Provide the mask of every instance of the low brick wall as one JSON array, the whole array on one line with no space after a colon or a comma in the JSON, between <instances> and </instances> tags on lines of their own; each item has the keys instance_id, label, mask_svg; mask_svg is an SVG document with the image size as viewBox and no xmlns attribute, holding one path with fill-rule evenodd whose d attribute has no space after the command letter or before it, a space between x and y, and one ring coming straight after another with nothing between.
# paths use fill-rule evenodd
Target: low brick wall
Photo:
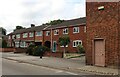
<instances>
[{"instance_id":1,"label":"low brick wall","mask_svg":"<svg viewBox=\"0 0 120 77\"><path fill-rule=\"evenodd\" d=\"M15 48L0 48L0 52L14 52L15 50Z\"/></svg>"},{"instance_id":2,"label":"low brick wall","mask_svg":"<svg viewBox=\"0 0 120 77\"><path fill-rule=\"evenodd\" d=\"M15 48L14 54L15 53L26 53L27 49L28 48Z\"/></svg>"},{"instance_id":3,"label":"low brick wall","mask_svg":"<svg viewBox=\"0 0 120 77\"><path fill-rule=\"evenodd\" d=\"M63 53L61 52L45 52L44 56L51 57L56 57L63 58Z\"/></svg>"}]
</instances>

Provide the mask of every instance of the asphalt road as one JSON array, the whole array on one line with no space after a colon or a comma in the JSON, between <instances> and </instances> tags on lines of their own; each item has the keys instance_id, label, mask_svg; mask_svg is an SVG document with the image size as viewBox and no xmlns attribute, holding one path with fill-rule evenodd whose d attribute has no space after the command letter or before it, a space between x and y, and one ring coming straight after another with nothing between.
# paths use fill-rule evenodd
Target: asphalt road
<instances>
[{"instance_id":1,"label":"asphalt road","mask_svg":"<svg viewBox=\"0 0 120 77\"><path fill-rule=\"evenodd\" d=\"M16 61L6 60L7 59L2 59L2 75L78 75L78 74L66 71L55 69L45 67L33 65L25 63L20 63Z\"/></svg>"}]
</instances>

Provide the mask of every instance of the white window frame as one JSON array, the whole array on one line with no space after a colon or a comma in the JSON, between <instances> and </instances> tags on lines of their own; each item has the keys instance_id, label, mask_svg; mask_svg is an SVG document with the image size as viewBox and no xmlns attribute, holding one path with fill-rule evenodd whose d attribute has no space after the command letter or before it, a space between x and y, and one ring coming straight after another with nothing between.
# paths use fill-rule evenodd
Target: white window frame
<instances>
[{"instance_id":1,"label":"white window frame","mask_svg":"<svg viewBox=\"0 0 120 77\"><path fill-rule=\"evenodd\" d=\"M79 27L73 27L73 33L79 33L80 29Z\"/></svg>"},{"instance_id":2,"label":"white window frame","mask_svg":"<svg viewBox=\"0 0 120 77\"><path fill-rule=\"evenodd\" d=\"M26 42L20 42L20 47L24 48L27 47Z\"/></svg>"},{"instance_id":3,"label":"white window frame","mask_svg":"<svg viewBox=\"0 0 120 77\"><path fill-rule=\"evenodd\" d=\"M81 43L82 46L82 40L74 40L73 43L73 47L76 47L81 44L76 44L78 43L76 42ZM75 46L74 44L75 42Z\"/></svg>"},{"instance_id":4,"label":"white window frame","mask_svg":"<svg viewBox=\"0 0 120 77\"><path fill-rule=\"evenodd\" d=\"M12 39L15 39L15 35L12 35Z\"/></svg>"},{"instance_id":5,"label":"white window frame","mask_svg":"<svg viewBox=\"0 0 120 77\"><path fill-rule=\"evenodd\" d=\"M38 31L37 33L36 31L36 36L42 36L42 31Z\"/></svg>"},{"instance_id":6,"label":"white window frame","mask_svg":"<svg viewBox=\"0 0 120 77\"><path fill-rule=\"evenodd\" d=\"M29 35L29 37L34 37L34 32L30 32Z\"/></svg>"},{"instance_id":7,"label":"white window frame","mask_svg":"<svg viewBox=\"0 0 120 77\"><path fill-rule=\"evenodd\" d=\"M49 36L50 35L50 31L46 31L46 36ZM48 33L49 33L49 34L48 35Z\"/></svg>"},{"instance_id":8,"label":"white window frame","mask_svg":"<svg viewBox=\"0 0 120 77\"><path fill-rule=\"evenodd\" d=\"M59 47L65 47L63 45ZM68 45L65 46L68 47Z\"/></svg>"},{"instance_id":9,"label":"white window frame","mask_svg":"<svg viewBox=\"0 0 120 77\"><path fill-rule=\"evenodd\" d=\"M28 37L28 33L23 33L23 38L27 38Z\"/></svg>"},{"instance_id":10,"label":"white window frame","mask_svg":"<svg viewBox=\"0 0 120 77\"><path fill-rule=\"evenodd\" d=\"M64 28L63 30L63 34L68 34L69 30L68 28Z\"/></svg>"},{"instance_id":11,"label":"white window frame","mask_svg":"<svg viewBox=\"0 0 120 77\"><path fill-rule=\"evenodd\" d=\"M20 34L18 34L17 33L16 38L20 38Z\"/></svg>"},{"instance_id":12,"label":"white window frame","mask_svg":"<svg viewBox=\"0 0 120 77\"><path fill-rule=\"evenodd\" d=\"M54 30L54 35L59 35L59 30Z\"/></svg>"},{"instance_id":13,"label":"white window frame","mask_svg":"<svg viewBox=\"0 0 120 77\"><path fill-rule=\"evenodd\" d=\"M15 42L15 47L19 47L19 42Z\"/></svg>"}]
</instances>

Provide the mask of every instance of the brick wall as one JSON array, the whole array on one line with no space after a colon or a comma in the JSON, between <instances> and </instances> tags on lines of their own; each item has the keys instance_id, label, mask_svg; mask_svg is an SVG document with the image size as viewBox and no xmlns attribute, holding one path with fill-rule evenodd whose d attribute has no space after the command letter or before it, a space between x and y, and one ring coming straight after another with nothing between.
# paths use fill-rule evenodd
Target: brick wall
<instances>
[{"instance_id":1,"label":"brick wall","mask_svg":"<svg viewBox=\"0 0 120 77\"><path fill-rule=\"evenodd\" d=\"M80 26L78 26L80 30L80 32L79 33L75 33L74 35L73 31L73 27L69 27L69 34L68 34L70 38L70 42L71 41L67 48L65 49L69 52L77 52L77 48L75 47L73 47L73 41L76 40L82 40L82 43L85 48L86 33L85 35L84 30L84 25ZM63 36L63 29L59 29L60 33L60 36ZM59 44L57 48L59 49L57 50L62 50L63 51L64 50L62 46L61 48ZM59 38L55 36L53 36L53 40L58 40Z\"/></svg>"},{"instance_id":2,"label":"brick wall","mask_svg":"<svg viewBox=\"0 0 120 77\"><path fill-rule=\"evenodd\" d=\"M71 52L77 52L77 48L75 47L73 47L73 41L76 40L82 40L82 43L85 48L86 46L85 47L86 43L86 32L85 34L84 29L85 25L79 25L81 26L76 26L80 28L80 32L75 34L73 32L73 26L69 27L69 34L68 34L70 38L71 42L70 43L66 49L66 51ZM52 43L53 45L53 41L56 41L57 43L57 51L59 52L64 50L64 48L62 47L60 47L59 43L58 45L58 40L60 36L63 36L63 29L65 28L60 28L58 29L59 31L59 35L54 35L54 31L55 29L52 30ZM50 36L46 36L46 31L42 32L44 33L44 43L46 41L50 41L51 43L51 34ZM51 30L47 30L50 31L51 31Z\"/></svg>"},{"instance_id":3,"label":"brick wall","mask_svg":"<svg viewBox=\"0 0 120 77\"><path fill-rule=\"evenodd\" d=\"M14 54L15 53L26 53L27 52L27 48L15 48Z\"/></svg>"},{"instance_id":4,"label":"brick wall","mask_svg":"<svg viewBox=\"0 0 120 77\"><path fill-rule=\"evenodd\" d=\"M119 49L118 47L119 51L118 50L119 55L118 53L119 59L119 70L120 68L120 0L119 2L119 8L118 6L119 10L119 23L118 30L119 28L118 32L118 36L119 44L118 42L119 45ZM120 73L120 70L119 71Z\"/></svg>"},{"instance_id":5,"label":"brick wall","mask_svg":"<svg viewBox=\"0 0 120 77\"><path fill-rule=\"evenodd\" d=\"M45 52L44 56L51 57L56 57L63 58L63 53L61 52L55 52L57 53L49 52Z\"/></svg>"},{"instance_id":6,"label":"brick wall","mask_svg":"<svg viewBox=\"0 0 120 77\"><path fill-rule=\"evenodd\" d=\"M14 52L15 50L15 48L0 48L0 52Z\"/></svg>"},{"instance_id":7,"label":"brick wall","mask_svg":"<svg viewBox=\"0 0 120 77\"><path fill-rule=\"evenodd\" d=\"M118 15L119 17L118 12L118 3L112 2L109 3L105 2L98 3L96 2L87 2L87 44L86 48L87 46L86 53L86 61L87 59L86 63L91 65L92 63L93 65L93 58L92 60L93 54L92 56L93 51L92 49L93 47L92 42L94 39L95 38L101 38L105 39L105 61L107 66L116 66L118 62L118 50L119 52L118 46L119 48L118 43ZM100 6L104 6L105 7L104 10L98 10L99 5Z\"/></svg>"}]
</instances>

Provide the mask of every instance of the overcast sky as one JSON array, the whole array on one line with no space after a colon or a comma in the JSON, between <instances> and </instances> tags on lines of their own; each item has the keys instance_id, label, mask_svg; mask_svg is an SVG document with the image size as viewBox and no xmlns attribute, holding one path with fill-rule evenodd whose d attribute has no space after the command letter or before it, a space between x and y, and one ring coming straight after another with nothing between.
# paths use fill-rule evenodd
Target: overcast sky
<instances>
[{"instance_id":1,"label":"overcast sky","mask_svg":"<svg viewBox=\"0 0 120 77\"><path fill-rule=\"evenodd\" d=\"M40 24L45 23L51 20L59 19L63 19L68 20L86 16L85 9L86 8L85 5L85 0L0 0L0 27L2 27L6 29L8 33L9 33L14 30L17 25L20 25L24 27L30 27L31 22L32 23L36 25L42 25Z\"/></svg>"}]
</instances>

